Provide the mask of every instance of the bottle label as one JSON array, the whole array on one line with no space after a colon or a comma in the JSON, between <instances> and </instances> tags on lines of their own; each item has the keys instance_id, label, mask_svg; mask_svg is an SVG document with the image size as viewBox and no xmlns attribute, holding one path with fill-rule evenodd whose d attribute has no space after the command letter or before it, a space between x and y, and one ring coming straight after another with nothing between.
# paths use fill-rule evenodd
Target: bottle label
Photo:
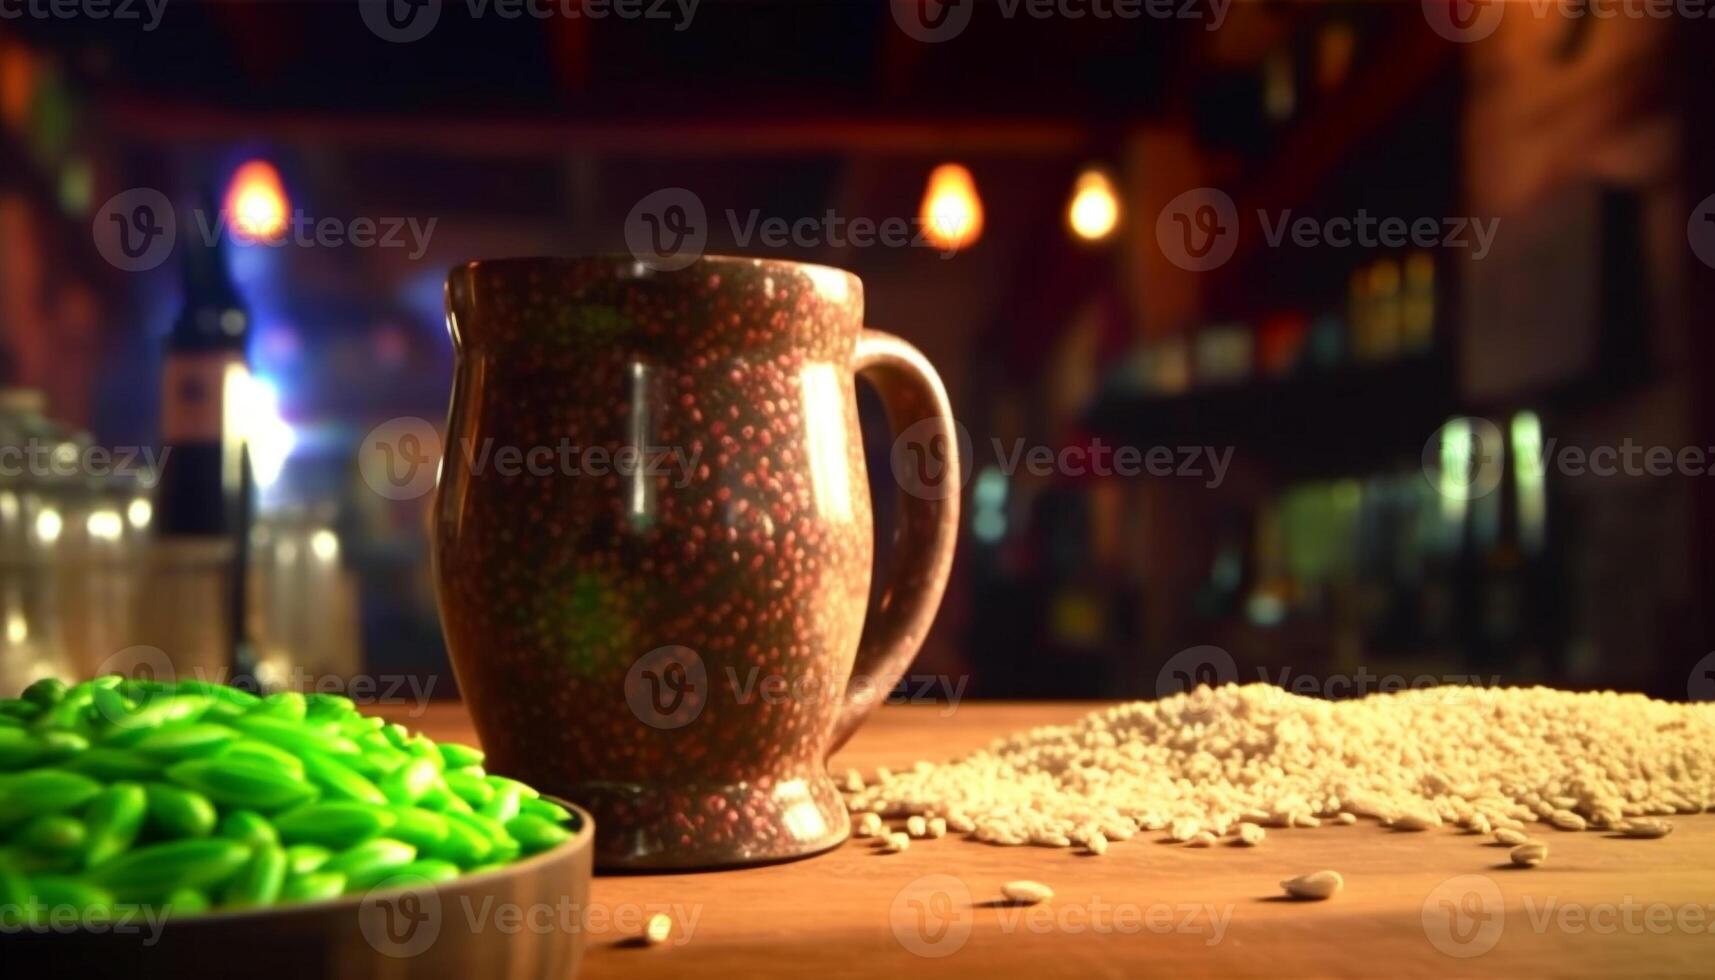
<instances>
[{"instance_id":1,"label":"bottle label","mask_svg":"<svg viewBox=\"0 0 1715 980\"><path fill-rule=\"evenodd\" d=\"M163 377L162 433L164 444L171 445L222 442L225 429L226 389L229 369L244 369L244 357L238 352L170 353L166 358Z\"/></svg>"}]
</instances>

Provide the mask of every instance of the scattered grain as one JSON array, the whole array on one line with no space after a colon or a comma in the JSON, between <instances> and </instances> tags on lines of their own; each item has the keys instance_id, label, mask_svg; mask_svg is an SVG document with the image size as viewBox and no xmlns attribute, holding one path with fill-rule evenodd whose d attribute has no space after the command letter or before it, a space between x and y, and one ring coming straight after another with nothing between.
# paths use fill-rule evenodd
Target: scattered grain
<instances>
[{"instance_id":1,"label":"scattered grain","mask_svg":"<svg viewBox=\"0 0 1715 980\"><path fill-rule=\"evenodd\" d=\"M1545 861L1548 855L1548 845L1544 843L1535 841L1528 841L1512 848L1510 852L1510 859L1514 865L1522 867L1537 867Z\"/></svg>"},{"instance_id":2,"label":"scattered grain","mask_svg":"<svg viewBox=\"0 0 1715 980\"><path fill-rule=\"evenodd\" d=\"M1053 889L1043 883L1027 880L1019 880L1006 883L1001 890L1007 900L1016 903L1034 905L1051 899L1054 894Z\"/></svg>"},{"instance_id":3,"label":"scattered grain","mask_svg":"<svg viewBox=\"0 0 1715 980\"><path fill-rule=\"evenodd\" d=\"M1343 877L1336 871L1324 870L1280 882L1281 886L1291 897L1303 900L1326 900L1340 891L1343 886Z\"/></svg>"},{"instance_id":4,"label":"scattered grain","mask_svg":"<svg viewBox=\"0 0 1715 980\"><path fill-rule=\"evenodd\" d=\"M1672 832L1673 824L1669 821L1645 818L1626 820L1616 828L1626 837L1644 839L1657 839L1666 836Z\"/></svg>"}]
</instances>

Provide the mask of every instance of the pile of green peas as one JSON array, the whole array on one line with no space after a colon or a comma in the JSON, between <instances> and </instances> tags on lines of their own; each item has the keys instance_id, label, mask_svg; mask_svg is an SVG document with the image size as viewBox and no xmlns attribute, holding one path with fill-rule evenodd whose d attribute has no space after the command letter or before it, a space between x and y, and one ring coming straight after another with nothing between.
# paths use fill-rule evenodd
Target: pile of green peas
<instances>
[{"instance_id":1,"label":"pile of green peas","mask_svg":"<svg viewBox=\"0 0 1715 980\"><path fill-rule=\"evenodd\" d=\"M436 883L505 865L562 844L581 829L577 816L520 782L484 772L481 750L432 740L361 712L350 699L334 694L285 692L264 695L196 679L172 683L112 675L70 686L56 679L39 680L15 699L0 699L0 925L26 925L72 908L83 922L110 917L130 906L152 906L168 916L326 900L404 881Z\"/></svg>"}]
</instances>

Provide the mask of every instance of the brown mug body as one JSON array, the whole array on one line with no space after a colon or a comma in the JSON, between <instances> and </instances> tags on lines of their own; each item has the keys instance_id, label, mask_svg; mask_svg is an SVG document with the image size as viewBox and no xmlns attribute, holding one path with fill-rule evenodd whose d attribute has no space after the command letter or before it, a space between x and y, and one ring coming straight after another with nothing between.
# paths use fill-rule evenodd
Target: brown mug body
<instances>
[{"instance_id":1,"label":"brown mug body","mask_svg":"<svg viewBox=\"0 0 1715 980\"><path fill-rule=\"evenodd\" d=\"M957 445L942 386L920 354L895 337L862 328L862 288L857 277L837 269L776 261L705 257L681 269L655 270L626 256L474 262L451 273L446 296L458 363L434 514L434 556L441 616L460 686L493 769L576 801L595 813L597 866L636 869L716 867L804 856L838 844L849 832L846 810L826 770L826 757L897 680L920 644L944 588L957 526ZM870 613L873 517L853 387L859 371L876 383L895 427L941 464L938 481L905 485L894 560L877 609Z\"/></svg>"}]
</instances>

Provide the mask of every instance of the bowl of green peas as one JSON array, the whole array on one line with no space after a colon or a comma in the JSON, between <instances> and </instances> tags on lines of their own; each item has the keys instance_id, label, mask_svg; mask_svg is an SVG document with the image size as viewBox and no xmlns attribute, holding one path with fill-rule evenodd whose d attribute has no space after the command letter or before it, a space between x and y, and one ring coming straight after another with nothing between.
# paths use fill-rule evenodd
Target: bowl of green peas
<instances>
[{"instance_id":1,"label":"bowl of green peas","mask_svg":"<svg viewBox=\"0 0 1715 980\"><path fill-rule=\"evenodd\" d=\"M62 975L309 977L570 977L584 950L578 912L588 906L593 821L586 811L483 768L484 754L474 747L439 742L363 712L343 695L289 692L266 694L199 680L169 682L112 675L73 685L49 678L0 703L0 935L10 966L40 965Z\"/></svg>"}]
</instances>

